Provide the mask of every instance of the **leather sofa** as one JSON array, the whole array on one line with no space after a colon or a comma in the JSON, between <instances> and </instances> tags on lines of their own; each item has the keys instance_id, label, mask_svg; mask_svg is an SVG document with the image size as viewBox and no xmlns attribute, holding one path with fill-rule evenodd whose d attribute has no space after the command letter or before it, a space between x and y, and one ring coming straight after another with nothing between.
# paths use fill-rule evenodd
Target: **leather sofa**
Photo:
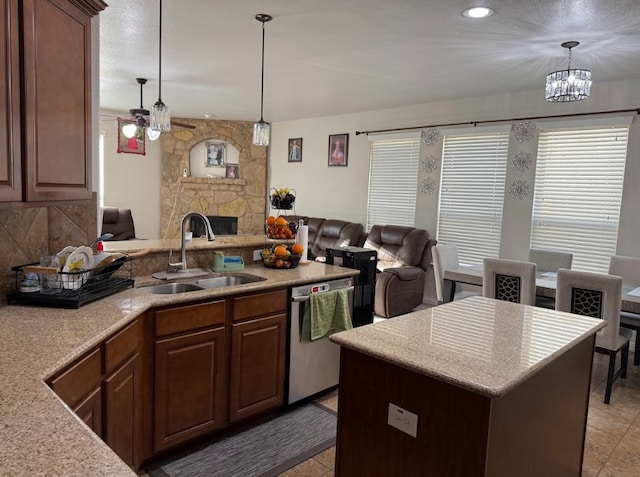
<instances>
[{"instance_id":1,"label":"leather sofa","mask_svg":"<svg viewBox=\"0 0 640 477\"><path fill-rule=\"evenodd\" d=\"M326 249L331 248L338 248L348 246L360 246L364 231L364 227L362 224L333 219L329 219L301 216L285 216L289 222L299 223L299 220L303 220L303 223L308 226L308 258L312 260L325 257Z\"/></svg>"},{"instance_id":2,"label":"leather sofa","mask_svg":"<svg viewBox=\"0 0 640 477\"><path fill-rule=\"evenodd\" d=\"M363 247L376 250L378 255L378 272L376 280L375 301L374 309L376 315L388 318L410 312L423 302L427 274L430 273L432 257L431 250L437 242L429 237L427 230L410 227L391 225L374 225L364 240Z\"/></svg>"}]
</instances>

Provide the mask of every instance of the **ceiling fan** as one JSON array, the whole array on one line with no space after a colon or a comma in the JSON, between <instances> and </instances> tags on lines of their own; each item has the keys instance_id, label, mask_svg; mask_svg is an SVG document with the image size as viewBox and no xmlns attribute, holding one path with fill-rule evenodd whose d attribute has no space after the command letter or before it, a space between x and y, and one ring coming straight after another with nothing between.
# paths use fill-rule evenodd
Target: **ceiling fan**
<instances>
[{"instance_id":1,"label":"ceiling fan","mask_svg":"<svg viewBox=\"0 0 640 477\"><path fill-rule=\"evenodd\" d=\"M148 80L144 78L136 78L137 83L140 85L140 107L129 109L129 113L130 117L122 119L129 123L123 126L123 133L128 137L135 135L135 127L146 128L149 139L154 140L160 136L160 131L152 130L150 127L150 111L143 106L143 87ZM190 129L195 129L195 126L189 124L178 122L172 120L171 124L175 126ZM131 126L128 130L124 131L127 126Z\"/></svg>"}]
</instances>

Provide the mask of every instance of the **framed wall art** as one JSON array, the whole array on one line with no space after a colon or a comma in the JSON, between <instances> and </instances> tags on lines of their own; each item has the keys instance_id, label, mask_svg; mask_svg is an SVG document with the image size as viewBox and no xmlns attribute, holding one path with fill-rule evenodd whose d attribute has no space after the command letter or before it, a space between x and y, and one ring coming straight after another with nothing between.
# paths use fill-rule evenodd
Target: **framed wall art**
<instances>
[{"instance_id":1,"label":"framed wall art","mask_svg":"<svg viewBox=\"0 0 640 477\"><path fill-rule=\"evenodd\" d=\"M118 118L118 134L117 138L118 142L117 147L117 153L124 153L145 155L145 130L137 125L135 121L121 118ZM135 126L135 130L130 127L130 129L135 131L133 135L128 138L129 134L125 135L123 127L128 125Z\"/></svg>"},{"instance_id":2,"label":"framed wall art","mask_svg":"<svg viewBox=\"0 0 640 477\"><path fill-rule=\"evenodd\" d=\"M292 138L288 140L288 162L302 162L302 150L303 138Z\"/></svg>"},{"instance_id":3,"label":"framed wall art","mask_svg":"<svg viewBox=\"0 0 640 477\"><path fill-rule=\"evenodd\" d=\"M237 164L227 164L226 167L226 171L225 178L232 179L239 179L238 166Z\"/></svg>"},{"instance_id":4,"label":"framed wall art","mask_svg":"<svg viewBox=\"0 0 640 477\"><path fill-rule=\"evenodd\" d=\"M220 166L224 166L226 162L226 143L220 142L207 141L205 144L206 157L205 160L205 166L210 167Z\"/></svg>"},{"instance_id":5,"label":"framed wall art","mask_svg":"<svg viewBox=\"0 0 640 477\"><path fill-rule=\"evenodd\" d=\"M328 162L328 166L341 166L346 167L348 164L348 145L349 133L345 134L339 134L329 135Z\"/></svg>"}]
</instances>

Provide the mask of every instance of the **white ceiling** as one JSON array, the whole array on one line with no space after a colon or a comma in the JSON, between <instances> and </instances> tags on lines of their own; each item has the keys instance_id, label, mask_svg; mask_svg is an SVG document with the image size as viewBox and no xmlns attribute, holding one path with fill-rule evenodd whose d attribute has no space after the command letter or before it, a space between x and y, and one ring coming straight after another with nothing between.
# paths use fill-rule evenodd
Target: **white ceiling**
<instances>
[{"instance_id":1,"label":"white ceiling","mask_svg":"<svg viewBox=\"0 0 640 477\"><path fill-rule=\"evenodd\" d=\"M215 0L163 0L162 97L174 117L201 118L210 113L221 119L257 121L260 115L261 24L254 18L256 13L269 13L275 18L266 25L264 120L272 122L357 112L460 98L533 90L543 92L546 73L567 67L568 51L559 44L576 39L582 44L573 50L573 67L591 69L596 90L598 82L640 78L640 0ZM139 89L135 77L147 77L143 104L148 110L158 97L158 0L106 0L110 6L100 14L100 104L103 111L120 112L139 105ZM496 10L494 16L479 20L465 19L460 12L472 4L490 6Z\"/></svg>"}]
</instances>

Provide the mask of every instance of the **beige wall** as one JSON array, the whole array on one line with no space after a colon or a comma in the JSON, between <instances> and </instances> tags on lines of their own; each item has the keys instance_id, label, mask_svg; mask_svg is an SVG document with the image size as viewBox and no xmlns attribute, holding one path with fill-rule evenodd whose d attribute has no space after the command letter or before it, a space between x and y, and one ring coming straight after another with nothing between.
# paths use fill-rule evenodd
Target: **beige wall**
<instances>
[{"instance_id":1,"label":"beige wall","mask_svg":"<svg viewBox=\"0 0 640 477\"><path fill-rule=\"evenodd\" d=\"M548 103L544 100L543 91L464 99L356 114L277 123L273 124L270 151L268 187L291 187L297 190L296 214L329 217L365 223L368 183L369 141L365 135L355 136L355 131L438 124L551 115L574 114L596 111L640 108L640 80L611 83L596 83L588 100L579 103L563 104ZM640 242L636 238L640 233L640 188L636 187L640 180L640 128L635 117L631 132L623 198L618 253L640 256ZM524 201L505 199L501 255L506 258L526 259L529 243L531 203L533 188ZM327 167L328 134L350 133L348 168ZM416 224L425 228L435 236L437 226L438 192L431 195L418 194L418 206ZM303 159L301 163L287 163L288 138L303 137ZM535 143L527 146L535 153ZM507 175L507 188L513 177ZM512 141L510 154L516 151Z\"/></svg>"}]
</instances>

